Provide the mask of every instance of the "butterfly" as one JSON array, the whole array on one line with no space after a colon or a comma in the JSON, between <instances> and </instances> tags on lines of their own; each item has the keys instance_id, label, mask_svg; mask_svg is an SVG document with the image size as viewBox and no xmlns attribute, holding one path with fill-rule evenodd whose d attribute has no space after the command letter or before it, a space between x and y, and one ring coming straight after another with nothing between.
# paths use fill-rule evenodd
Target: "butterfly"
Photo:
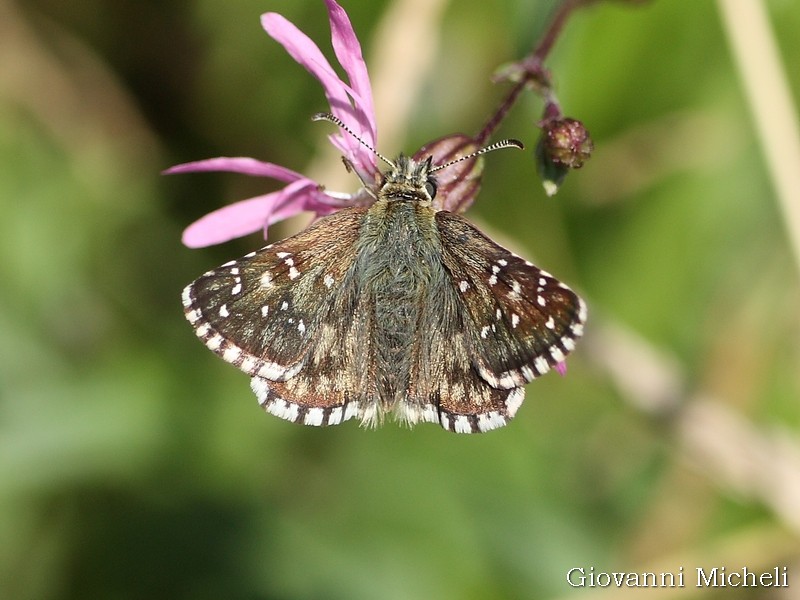
<instances>
[{"instance_id":1,"label":"butterfly","mask_svg":"<svg viewBox=\"0 0 800 600\"><path fill-rule=\"evenodd\" d=\"M419 160L401 155L389 164L370 206L349 207L319 219L304 231L205 273L184 289L182 299L186 317L208 349L251 376L251 387L265 411L289 421L315 426L339 424L354 417L369 427L380 424L388 414L409 426L429 421L457 433L485 432L503 426L514 416L524 399L525 385L563 362L582 334L587 313L586 304L577 294L550 274L492 241L460 215L436 208L437 172L454 162L434 166L433 157ZM478 151L520 144L511 140ZM334 116L321 115L345 128Z\"/></svg>"}]
</instances>

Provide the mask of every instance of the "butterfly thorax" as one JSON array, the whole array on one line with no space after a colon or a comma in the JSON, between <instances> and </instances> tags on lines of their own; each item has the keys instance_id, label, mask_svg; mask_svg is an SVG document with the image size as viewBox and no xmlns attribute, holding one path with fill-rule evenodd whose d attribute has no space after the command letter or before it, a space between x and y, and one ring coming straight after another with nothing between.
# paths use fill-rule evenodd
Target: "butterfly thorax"
<instances>
[{"instance_id":1,"label":"butterfly thorax","mask_svg":"<svg viewBox=\"0 0 800 600\"><path fill-rule=\"evenodd\" d=\"M396 168L387 173L378 195L378 199L369 210L358 236L355 280L361 283L359 294L373 313L365 316L371 323L372 339L368 341L373 350L372 379L374 383L371 401L380 401L382 412L389 410L397 403L404 400L414 362L415 343L424 324L420 322L423 306L432 280L440 276L442 269L441 244L435 222L435 212L431 205L430 184L432 180L428 175L429 162L419 163L401 156L396 162Z\"/></svg>"}]
</instances>

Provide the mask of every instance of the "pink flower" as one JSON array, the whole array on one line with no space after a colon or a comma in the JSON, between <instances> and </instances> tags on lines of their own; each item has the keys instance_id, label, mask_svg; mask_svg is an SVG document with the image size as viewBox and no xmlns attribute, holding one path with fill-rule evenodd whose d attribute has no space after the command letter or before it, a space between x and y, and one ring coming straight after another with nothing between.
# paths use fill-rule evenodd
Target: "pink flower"
<instances>
[{"instance_id":1,"label":"pink flower","mask_svg":"<svg viewBox=\"0 0 800 600\"><path fill-rule=\"evenodd\" d=\"M316 182L285 167L244 157L220 157L177 165L166 170L166 174L206 171L225 171L272 178L288 183L282 190L240 201L212 212L190 225L183 233L182 242L189 247L201 247L217 244L264 229L265 238L269 225L303 211L310 211L322 216L365 201L368 197L363 189L353 194L329 192ZM267 33L284 47L290 55L322 84L332 114L339 118L369 146L376 147L376 126L370 81L359 43L346 13L334 0L325 0L331 26L333 50L348 79L344 81L338 76L315 43L281 15L274 13L262 14L261 23ZM377 182L380 178L375 155L353 137L341 130L329 137L332 144L341 152L365 182Z\"/></svg>"}]
</instances>

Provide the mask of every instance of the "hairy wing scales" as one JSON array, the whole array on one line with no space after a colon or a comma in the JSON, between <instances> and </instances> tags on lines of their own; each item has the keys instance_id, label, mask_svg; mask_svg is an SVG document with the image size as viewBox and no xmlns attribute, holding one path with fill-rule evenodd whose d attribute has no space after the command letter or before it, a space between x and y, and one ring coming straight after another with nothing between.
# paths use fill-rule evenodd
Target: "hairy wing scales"
<instances>
[{"instance_id":1,"label":"hairy wing scales","mask_svg":"<svg viewBox=\"0 0 800 600\"><path fill-rule=\"evenodd\" d=\"M483 432L503 426L514 416L524 397L524 388L516 388L508 390L492 387L479 373L472 362L469 332L471 319L444 264L430 265L436 272L421 310L417 331L422 332L415 340L410 385L405 398L394 408L397 419L412 425L418 422L434 422L451 431L459 433L472 433Z\"/></svg>"},{"instance_id":2,"label":"hairy wing scales","mask_svg":"<svg viewBox=\"0 0 800 600\"><path fill-rule=\"evenodd\" d=\"M263 408L269 413L294 422L310 425L335 425L351 418L359 418L364 424L375 425L380 419L377 409L373 356L368 333L369 323L365 315L366 307L355 283L347 278L322 316L315 343L309 350L303 368L291 378L283 381L272 381L256 376L251 381L251 386ZM350 315L347 320L342 320L342 315Z\"/></svg>"},{"instance_id":3,"label":"hairy wing scales","mask_svg":"<svg viewBox=\"0 0 800 600\"><path fill-rule=\"evenodd\" d=\"M468 321L466 330L471 332L469 343L472 362L483 379L495 388L512 389L525 384L564 360L582 333L586 315L585 304L573 291L547 273L490 240L462 217L442 211L435 216L443 241L445 265L453 279L453 284L463 300Z\"/></svg>"},{"instance_id":4,"label":"hairy wing scales","mask_svg":"<svg viewBox=\"0 0 800 600\"><path fill-rule=\"evenodd\" d=\"M348 266L353 263L354 245L365 208L349 208L321 219L303 232L206 273L184 289L183 300L185 314L199 336L212 351L250 375L276 381L292 378L298 373L310 349L317 343L323 319L346 278Z\"/></svg>"}]
</instances>

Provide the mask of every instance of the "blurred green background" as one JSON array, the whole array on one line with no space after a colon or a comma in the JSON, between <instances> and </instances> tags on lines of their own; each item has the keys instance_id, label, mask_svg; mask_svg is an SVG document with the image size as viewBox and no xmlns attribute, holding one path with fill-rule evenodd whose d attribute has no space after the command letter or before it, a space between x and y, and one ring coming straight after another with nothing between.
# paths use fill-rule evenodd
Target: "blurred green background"
<instances>
[{"instance_id":1,"label":"blurred green background","mask_svg":"<svg viewBox=\"0 0 800 600\"><path fill-rule=\"evenodd\" d=\"M782 94L768 90L776 105L753 111L745 92L749 79L735 60L721 2L601 2L574 15L548 60L566 113L584 121L595 138L596 154L551 200L544 196L531 158L542 103L531 94L521 100L498 135L522 139L530 150L487 157L483 191L469 214L485 230L569 283L589 299L590 325L563 378L552 374L529 386L526 402L510 426L482 436L455 436L429 424L410 431L391 424L373 432L351 423L328 429L303 428L262 413L243 375L205 350L181 315L180 290L203 271L262 245L258 235L212 248L191 251L180 244L181 229L211 209L277 188L277 182L227 174L159 175L171 164L221 155L254 156L304 172L345 174L332 189L356 189L324 142L330 128L308 117L327 108L319 85L260 29L259 14L280 11L330 52L327 16L322 0L146 1L0 0L0 597L4 599L360 599L627 598L653 591L569 587L567 570L686 572L686 588L656 591L658 598L799 598L800 590L800 285L789 232L799 227L780 202L797 207L797 186L780 196L781 158L792 157L792 143L758 134L756 115L778 117L789 141L797 130L797 111L781 117ZM489 82L494 69L527 53L552 15L556 0L345 1L378 88L379 150L392 156L454 131L477 132L506 90ZM800 3L771 0L766 43L775 43L790 95L800 96ZM794 589L694 588L696 567L764 570L786 566ZM757 21L736 41L767 75L776 63L760 56ZM271 230L275 238L291 234L293 223Z\"/></svg>"}]
</instances>

